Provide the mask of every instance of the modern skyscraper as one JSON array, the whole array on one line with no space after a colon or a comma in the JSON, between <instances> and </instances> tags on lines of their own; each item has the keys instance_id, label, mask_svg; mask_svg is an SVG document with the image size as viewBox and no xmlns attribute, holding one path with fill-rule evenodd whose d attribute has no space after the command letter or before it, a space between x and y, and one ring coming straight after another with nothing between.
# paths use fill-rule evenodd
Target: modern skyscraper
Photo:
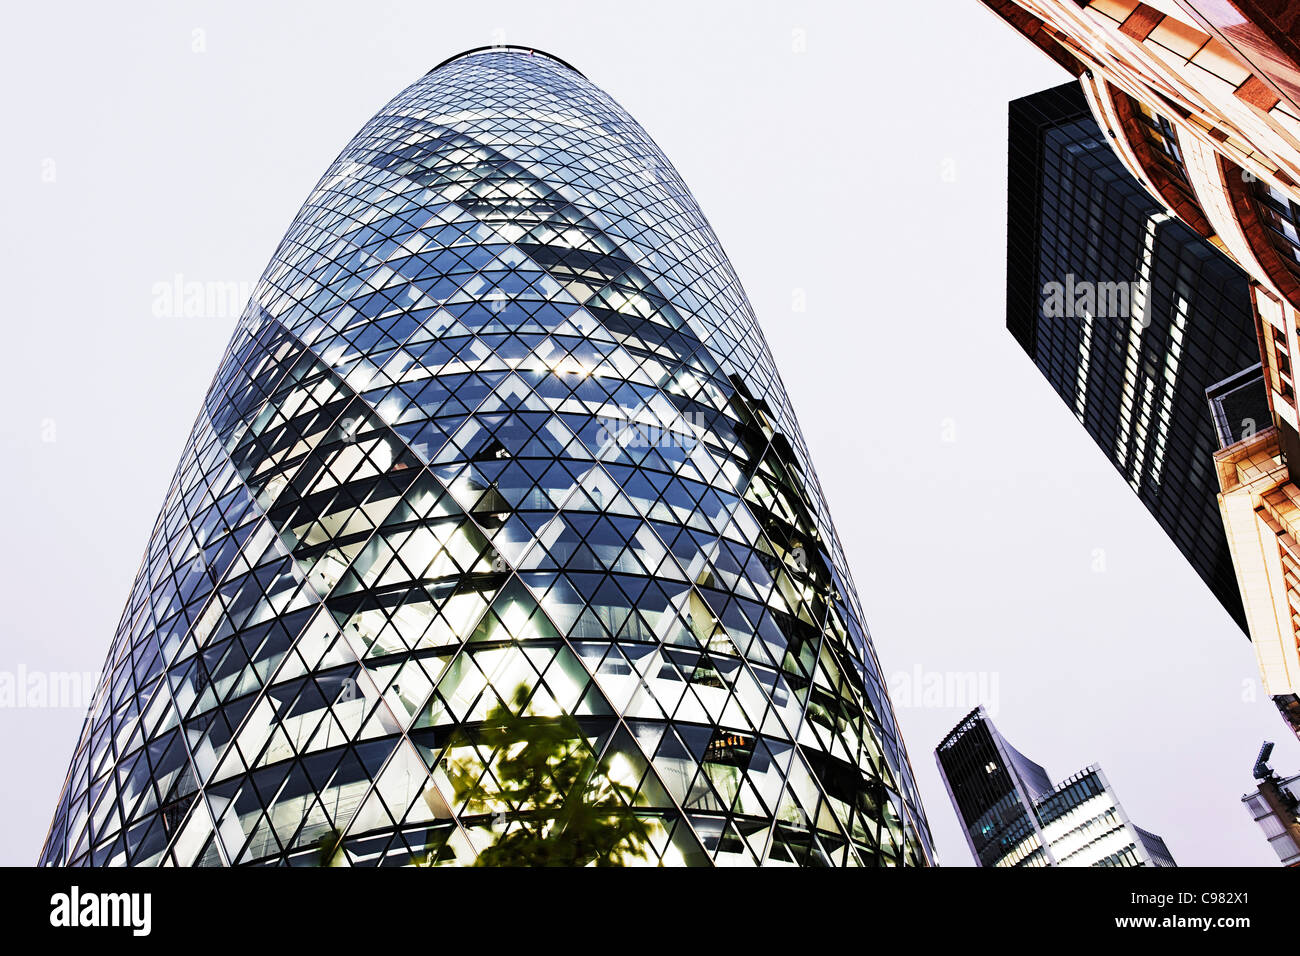
<instances>
[{"instance_id":1,"label":"modern skyscraper","mask_svg":"<svg viewBox=\"0 0 1300 956\"><path fill-rule=\"evenodd\" d=\"M395 97L347 145L309 196L254 291L188 440L113 644L41 857L44 864L414 864L643 862L673 864L926 865L932 858L926 821L848 570L789 402L741 285L684 182L644 131L607 95L562 60L528 49L488 48L454 56Z\"/></svg>"},{"instance_id":2,"label":"modern skyscraper","mask_svg":"<svg viewBox=\"0 0 1300 956\"><path fill-rule=\"evenodd\" d=\"M1258 360L1248 278L1219 251L1165 211L1126 170L1108 146L1077 84L1067 84L1011 102L1009 115L1007 326L1015 338L1243 632L1246 620L1217 501L1219 486L1211 460L1220 443L1206 401L1207 389L1253 365L1254 369L1234 391L1225 426L1267 429L1271 420Z\"/></svg>"},{"instance_id":3,"label":"modern skyscraper","mask_svg":"<svg viewBox=\"0 0 1300 956\"><path fill-rule=\"evenodd\" d=\"M1221 511L1248 627L1265 687L1283 709L1300 689L1300 601L1300 552L1290 535L1300 528L1285 503L1300 498L1300 424L1291 359L1300 347L1300 71L1300 19L1270 0L1185 0L1150 4L1132 0L981 0L986 6L1075 77L1116 155L1159 204L1229 256L1249 275L1259 353L1273 426L1254 432L1214 456L1221 481Z\"/></svg>"},{"instance_id":4,"label":"modern skyscraper","mask_svg":"<svg viewBox=\"0 0 1300 956\"><path fill-rule=\"evenodd\" d=\"M982 706L965 716L935 749L938 766L976 862L979 867L1136 867L1143 866L1172 867L1176 865L1163 839L1132 824L1099 766L1092 765L1053 787L1045 769L1019 752L1001 735Z\"/></svg>"},{"instance_id":5,"label":"modern skyscraper","mask_svg":"<svg viewBox=\"0 0 1300 956\"><path fill-rule=\"evenodd\" d=\"M1251 817L1262 830L1270 845L1284 866L1300 867L1300 775L1280 779L1268 764L1274 744L1266 742L1262 747L1254 769L1254 776L1258 784L1257 790L1242 796L1242 801Z\"/></svg>"}]
</instances>

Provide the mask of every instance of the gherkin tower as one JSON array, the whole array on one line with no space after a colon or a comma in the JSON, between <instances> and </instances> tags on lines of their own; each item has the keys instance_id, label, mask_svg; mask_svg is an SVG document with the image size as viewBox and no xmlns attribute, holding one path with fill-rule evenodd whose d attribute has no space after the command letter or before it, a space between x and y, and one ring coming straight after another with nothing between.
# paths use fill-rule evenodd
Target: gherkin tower
<instances>
[{"instance_id":1,"label":"gherkin tower","mask_svg":"<svg viewBox=\"0 0 1300 956\"><path fill-rule=\"evenodd\" d=\"M561 59L498 46L455 56L394 97L348 144L308 197L255 290L206 396L154 529L67 776L41 862L59 865L443 865L447 864L926 865L933 861L927 824L850 577L794 415L740 282L683 181L645 132L608 96Z\"/></svg>"}]
</instances>

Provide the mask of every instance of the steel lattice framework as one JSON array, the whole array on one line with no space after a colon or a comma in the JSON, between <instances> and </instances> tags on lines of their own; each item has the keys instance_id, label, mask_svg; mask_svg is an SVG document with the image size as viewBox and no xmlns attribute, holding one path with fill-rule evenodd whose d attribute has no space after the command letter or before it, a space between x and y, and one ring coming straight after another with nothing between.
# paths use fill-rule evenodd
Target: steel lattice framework
<instances>
[{"instance_id":1,"label":"steel lattice framework","mask_svg":"<svg viewBox=\"0 0 1300 956\"><path fill-rule=\"evenodd\" d=\"M574 799L599 808L591 820L632 832L575 861L698 864L925 865L931 858L928 830L845 562L791 408L741 285L684 183L645 132L604 93L562 61L529 51L498 47L454 57L399 94L362 128L315 187L275 254L240 321L186 446L114 640L41 857L44 864L471 864L510 838L563 845ZM537 755L541 774L570 789L552 799L519 785L520 764Z\"/></svg>"}]
</instances>

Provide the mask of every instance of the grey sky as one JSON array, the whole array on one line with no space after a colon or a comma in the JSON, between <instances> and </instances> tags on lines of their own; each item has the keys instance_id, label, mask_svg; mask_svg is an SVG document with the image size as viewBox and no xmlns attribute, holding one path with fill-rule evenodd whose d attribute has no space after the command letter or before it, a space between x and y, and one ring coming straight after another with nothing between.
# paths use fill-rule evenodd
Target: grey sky
<instances>
[{"instance_id":1,"label":"grey sky","mask_svg":"<svg viewBox=\"0 0 1300 956\"><path fill-rule=\"evenodd\" d=\"M886 674L899 674L896 705L944 865L972 864L933 761L932 747L976 701L963 696L929 705L907 686L913 674L983 675L999 728L1057 780L1100 761L1134 820L1164 836L1180 864L1275 864L1273 855L1239 803L1261 739L1276 739L1278 771L1300 769L1300 749L1258 688L1250 646L1003 328L1006 101L1067 79L1066 75L971 0L924 3L695 3L641 5L583 3L156 3L23 6L13 9L0 63L9 146L0 155L8 350L0 431L6 538L1 570L0 672L96 671L101 665L179 453L234 324L233 317L156 317L154 285L173 282L254 283L311 186L354 132L388 98L450 54L497 41L535 45L568 60L622 103L658 141L693 190L745 284L775 354L830 501ZM0 707L0 864L35 862L84 714L82 707Z\"/></svg>"}]
</instances>

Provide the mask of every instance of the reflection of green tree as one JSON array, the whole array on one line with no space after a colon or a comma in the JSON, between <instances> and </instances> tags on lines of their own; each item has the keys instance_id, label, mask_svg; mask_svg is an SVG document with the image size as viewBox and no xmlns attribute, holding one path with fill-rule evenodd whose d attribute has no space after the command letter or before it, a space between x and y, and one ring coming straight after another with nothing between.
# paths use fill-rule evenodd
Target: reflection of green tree
<instances>
[{"instance_id":1,"label":"reflection of green tree","mask_svg":"<svg viewBox=\"0 0 1300 956\"><path fill-rule=\"evenodd\" d=\"M341 849L342 834L337 828L331 827L316 840L315 845L317 856L317 865L321 867L329 867L341 865L342 856Z\"/></svg>"},{"instance_id":2,"label":"reflection of green tree","mask_svg":"<svg viewBox=\"0 0 1300 956\"><path fill-rule=\"evenodd\" d=\"M523 684L513 693L513 706L496 705L474 738L481 751L499 754L490 773L482 773L481 763L472 757L453 758L446 769L466 814L508 813L509 830L479 855L476 866L620 866L640 859L649 843L650 828L632 809L634 788L611 780L586 743L583 732L574 717L546 718L526 714L528 688ZM471 744L462 731L452 745L452 753Z\"/></svg>"}]
</instances>

